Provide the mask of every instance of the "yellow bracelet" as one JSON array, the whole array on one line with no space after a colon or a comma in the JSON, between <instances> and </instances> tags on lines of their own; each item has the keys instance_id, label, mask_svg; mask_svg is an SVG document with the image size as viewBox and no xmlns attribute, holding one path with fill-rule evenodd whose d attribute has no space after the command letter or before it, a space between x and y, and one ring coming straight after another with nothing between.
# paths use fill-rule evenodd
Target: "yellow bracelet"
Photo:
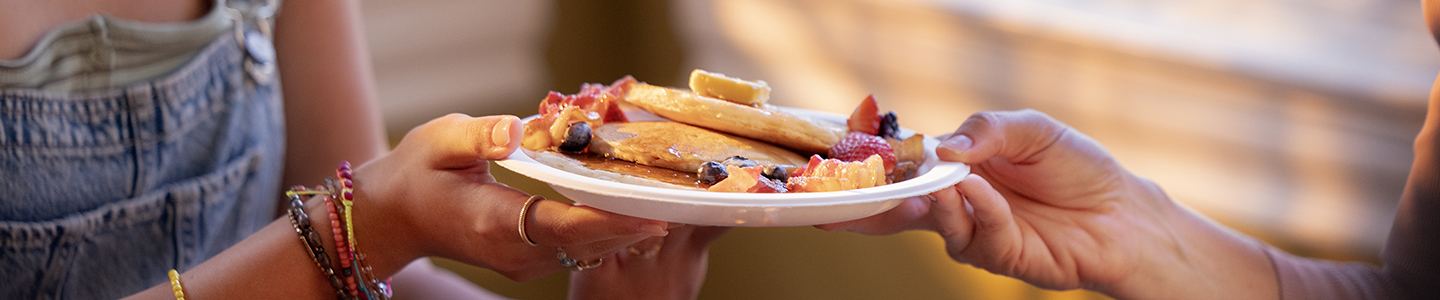
<instances>
[{"instance_id":1,"label":"yellow bracelet","mask_svg":"<svg viewBox=\"0 0 1440 300\"><path fill-rule=\"evenodd\" d=\"M168 272L170 282L174 295L177 300L184 300L185 298L183 287L180 281L180 276L176 269L170 269Z\"/></svg>"},{"instance_id":2,"label":"yellow bracelet","mask_svg":"<svg viewBox=\"0 0 1440 300\"><path fill-rule=\"evenodd\" d=\"M344 225L346 230L347 245L352 249L356 249L355 246L355 241L352 218L352 201L348 199L343 199L341 202L344 207L345 223Z\"/></svg>"}]
</instances>

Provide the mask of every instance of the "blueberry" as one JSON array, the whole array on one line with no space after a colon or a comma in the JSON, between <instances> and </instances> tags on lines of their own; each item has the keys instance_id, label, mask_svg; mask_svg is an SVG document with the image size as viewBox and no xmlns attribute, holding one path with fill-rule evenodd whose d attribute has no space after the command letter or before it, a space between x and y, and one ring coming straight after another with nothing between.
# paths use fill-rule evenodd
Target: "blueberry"
<instances>
[{"instance_id":1,"label":"blueberry","mask_svg":"<svg viewBox=\"0 0 1440 300\"><path fill-rule=\"evenodd\" d=\"M762 174L764 177L772 179L781 183L786 183L788 180L788 175L792 168L792 167L784 165L777 165L763 171Z\"/></svg>"},{"instance_id":2,"label":"blueberry","mask_svg":"<svg viewBox=\"0 0 1440 300\"><path fill-rule=\"evenodd\" d=\"M721 163L724 165L732 165L740 167L750 167L757 166L758 163L745 157L741 156L733 156L728 158Z\"/></svg>"},{"instance_id":3,"label":"blueberry","mask_svg":"<svg viewBox=\"0 0 1440 300\"><path fill-rule=\"evenodd\" d=\"M700 182L705 185L713 185L727 178L728 178L728 172L725 167L725 166L717 162L711 161L703 163L697 171L697 176Z\"/></svg>"},{"instance_id":4,"label":"blueberry","mask_svg":"<svg viewBox=\"0 0 1440 300\"><path fill-rule=\"evenodd\" d=\"M899 132L898 117L895 112L891 111L883 115L878 130L878 136L898 139Z\"/></svg>"},{"instance_id":5,"label":"blueberry","mask_svg":"<svg viewBox=\"0 0 1440 300\"><path fill-rule=\"evenodd\" d=\"M591 130L590 125L586 122L576 122L569 126L563 142L559 145L558 149L563 152L574 153L579 153L585 150L590 143L591 137Z\"/></svg>"}]
</instances>

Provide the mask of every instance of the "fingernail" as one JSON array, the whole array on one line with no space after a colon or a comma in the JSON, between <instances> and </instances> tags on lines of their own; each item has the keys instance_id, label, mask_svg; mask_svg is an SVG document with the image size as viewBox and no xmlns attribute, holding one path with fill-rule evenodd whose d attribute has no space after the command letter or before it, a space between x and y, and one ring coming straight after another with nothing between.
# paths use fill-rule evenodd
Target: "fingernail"
<instances>
[{"instance_id":1,"label":"fingernail","mask_svg":"<svg viewBox=\"0 0 1440 300\"><path fill-rule=\"evenodd\" d=\"M515 122L509 118L504 118L498 122L492 129L490 137L493 146L498 147L506 147L511 141L511 127Z\"/></svg>"},{"instance_id":2,"label":"fingernail","mask_svg":"<svg viewBox=\"0 0 1440 300\"><path fill-rule=\"evenodd\" d=\"M945 151L950 153L948 154L957 156L971 149L973 145L973 140L966 135L962 134L956 134L942 141L936 151Z\"/></svg>"}]
</instances>

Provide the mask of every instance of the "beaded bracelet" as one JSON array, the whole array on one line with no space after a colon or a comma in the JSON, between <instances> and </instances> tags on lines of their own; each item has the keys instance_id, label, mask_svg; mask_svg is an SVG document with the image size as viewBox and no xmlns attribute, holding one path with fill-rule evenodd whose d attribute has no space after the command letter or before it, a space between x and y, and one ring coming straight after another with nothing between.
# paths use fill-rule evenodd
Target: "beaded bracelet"
<instances>
[{"instance_id":1,"label":"beaded bracelet","mask_svg":"<svg viewBox=\"0 0 1440 300\"><path fill-rule=\"evenodd\" d=\"M304 209L304 205L302 200L304 196L316 195L329 196L323 191L312 191L298 185L285 193L290 202L288 211L292 227L300 237L302 244L310 253L312 259L323 274L327 276L329 282L334 289L338 299L346 299L345 289L330 262L330 258L326 253L322 242L318 234L314 232L309 216Z\"/></svg>"},{"instance_id":2,"label":"beaded bracelet","mask_svg":"<svg viewBox=\"0 0 1440 300\"><path fill-rule=\"evenodd\" d=\"M173 294L177 300L185 300L185 296L182 284L181 283L179 274L176 269L169 269L168 274L169 280L171 285Z\"/></svg>"},{"instance_id":3,"label":"beaded bracelet","mask_svg":"<svg viewBox=\"0 0 1440 300\"><path fill-rule=\"evenodd\" d=\"M352 256L351 252L347 246L345 235L345 231L341 224L339 203L332 201L332 197L324 197L324 203L328 213L332 230L332 237L335 242L336 252L340 262L341 277L345 279L345 285L347 291L351 297L358 297L358 293L354 276L355 273L351 270Z\"/></svg>"},{"instance_id":4,"label":"beaded bracelet","mask_svg":"<svg viewBox=\"0 0 1440 300\"><path fill-rule=\"evenodd\" d=\"M338 258L340 262L338 270L341 280L340 294L352 299L388 299L394 294L388 279L382 281L373 274L373 269L365 260L365 256L358 249L354 231L353 213L354 205L354 186L352 169L348 162L342 162L336 170L336 178L326 178L324 186L311 193L328 195L325 203L330 220Z\"/></svg>"},{"instance_id":5,"label":"beaded bracelet","mask_svg":"<svg viewBox=\"0 0 1440 300\"><path fill-rule=\"evenodd\" d=\"M333 184L332 191L335 191L340 203L345 227L345 233L348 238L349 259L353 260L349 265L354 275L346 280L360 281L358 285L351 282L351 286L359 290L351 290L352 294L363 295L368 299L389 299L393 294L393 290L389 284L389 279L381 280L373 274L371 266L364 261L365 256L359 251L358 242L355 238L353 219L351 216L354 209L354 185L352 168L348 161L342 161L336 170L336 181L327 181L327 183Z\"/></svg>"},{"instance_id":6,"label":"beaded bracelet","mask_svg":"<svg viewBox=\"0 0 1440 300\"><path fill-rule=\"evenodd\" d=\"M317 266L327 277L328 281L335 290L337 299L389 299L394 293L388 279L382 280L375 276L371 267L365 260L365 255L359 251L355 237L352 214L354 207L354 185L351 164L343 161L336 171L335 179L327 178L324 186L311 190L301 186L294 187L285 193L290 202L289 213L292 225ZM307 196L321 196L330 219L331 233L334 240L338 264L332 265L318 234L314 232L309 216L305 213L303 199Z\"/></svg>"},{"instance_id":7,"label":"beaded bracelet","mask_svg":"<svg viewBox=\"0 0 1440 300\"><path fill-rule=\"evenodd\" d=\"M336 195L337 199L336 208L343 217L343 227L341 238L348 242L348 247L344 248L346 261L344 265L349 276L346 277L347 288L350 294L358 299L363 295L365 299L372 299L368 293L361 293L365 291L362 285L365 281L362 273L359 269L360 262L356 253L356 245L353 232L352 206L353 202L353 181L349 163L342 161L335 171L335 180L326 180L327 184ZM341 220L336 220L335 224L342 223Z\"/></svg>"}]
</instances>

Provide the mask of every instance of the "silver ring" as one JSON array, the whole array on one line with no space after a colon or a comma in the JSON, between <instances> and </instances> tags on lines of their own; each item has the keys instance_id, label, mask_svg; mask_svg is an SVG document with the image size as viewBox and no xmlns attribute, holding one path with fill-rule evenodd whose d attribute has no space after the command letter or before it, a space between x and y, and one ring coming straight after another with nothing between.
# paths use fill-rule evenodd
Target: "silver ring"
<instances>
[{"instance_id":1,"label":"silver ring","mask_svg":"<svg viewBox=\"0 0 1440 300\"><path fill-rule=\"evenodd\" d=\"M579 261L568 256L568 255L563 249L557 248L557 252L556 257L560 265L564 268L576 271L583 271L601 266L604 262L604 258L600 258L590 261Z\"/></svg>"},{"instance_id":2,"label":"silver ring","mask_svg":"<svg viewBox=\"0 0 1440 300\"><path fill-rule=\"evenodd\" d=\"M518 224L517 228L522 241L531 246L540 246L528 236L526 228L526 220L531 206L536 202L545 199L541 196L537 195L533 195L529 197L520 210Z\"/></svg>"}]
</instances>

